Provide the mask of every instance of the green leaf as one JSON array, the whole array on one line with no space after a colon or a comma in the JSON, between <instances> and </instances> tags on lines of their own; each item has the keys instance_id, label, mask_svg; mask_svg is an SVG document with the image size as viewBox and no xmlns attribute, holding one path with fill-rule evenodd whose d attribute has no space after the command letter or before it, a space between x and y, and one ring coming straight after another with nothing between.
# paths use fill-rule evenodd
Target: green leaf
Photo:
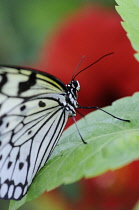
<instances>
[{"instance_id":1,"label":"green leaf","mask_svg":"<svg viewBox=\"0 0 139 210\"><path fill-rule=\"evenodd\" d=\"M125 30L127 33L127 35L131 43L133 48L138 52L134 54L135 58L139 61L139 0L116 0L116 1L119 6L116 6L116 10L117 10L119 14L122 18L124 22L122 22L122 25Z\"/></svg>"},{"instance_id":2,"label":"green leaf","mask_svg":"<svg viewBox=\"0 0 139 210\"><path fill-rule=\"evenodd\" d=\"M11 201L10 210L15 210L26 202L36 198L37 197L46 190L48 191L53 189L63 184L67 184L72 183L84 177L88 178L96 176L101 174L109 170L113 170L121 167L139 158L139 93L135 93L132 97L127 97L116 101L110 106L105 108L105 110L117 116L118 117L131 120L131 122L124 122L116 119L99 110L87 115L84 119L78 121L78 127L84 139L89 144L83 144L76 129L75 125L72 126L64 132L60 141L58 145L55 149L51 158L48 162L42 169L35 178L26 196L20 201Z\"/></svg>"},{"instance_id":3,"label":"green leaf","mask_svg":"<svg viewBox=\"0 0 139 210\"><path fill-rule=\"evenodd\" d=\"M134 207L133 210L139 210L139 200Z\"/></svg>"}]
</instances>

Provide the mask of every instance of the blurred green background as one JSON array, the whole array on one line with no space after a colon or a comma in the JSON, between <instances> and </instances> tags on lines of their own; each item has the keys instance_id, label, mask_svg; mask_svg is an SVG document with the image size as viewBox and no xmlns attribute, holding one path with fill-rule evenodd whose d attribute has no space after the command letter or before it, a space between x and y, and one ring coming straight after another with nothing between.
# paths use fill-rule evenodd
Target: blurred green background
<instances>
[{"instance_id":1,"label":"blurred green background","mask_svg":"<svg viewBox=\"0 0 139 210\"><path fill-rule=\"evenodd\" d=\"M0 61L1 64L7 64L22 65L34 63L34 61L38 58L38 54L43 42L53 34L54 30L67 18L74 12L82 6L89 3L93 4L97 2L97 4L102 4L106 6L110 6L114 8L115 1L111 0L76 0L72 1L68 0L67 1L63 0L58 1L56 0L26 0L22 1L16 0L0 0Z\"/></svg>"}]
</instances>

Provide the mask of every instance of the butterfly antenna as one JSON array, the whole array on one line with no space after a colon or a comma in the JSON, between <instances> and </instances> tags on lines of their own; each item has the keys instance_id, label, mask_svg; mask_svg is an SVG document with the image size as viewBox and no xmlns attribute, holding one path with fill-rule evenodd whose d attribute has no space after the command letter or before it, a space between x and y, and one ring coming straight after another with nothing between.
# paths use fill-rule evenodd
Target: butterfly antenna
<instances>
[{"instance_id":1,"label":"butterfly antenna","mask_svg":"<svg viewBox=\"0 0 139 210\"><path fill-rule=\"evenodd\" d=\"M76 70L75 71L74 73L75 75L72 77L72 80L74 80L76 76L77 77L77 75L79 75L82 72L89 68L104 58L104 57L111 55L111 54L114 54L114 52L108 53L108 54L103 55L102 57L99 58L98 60L95 61L96 61L89 65L89 66L86 67L80 71L77 74L75 74ZM79 64L81 63L81 62ZM79 65L78 66L79 66ZM76 68L77 69L77 68Z\"/></svg>"},{"instance_id":2,"label":"butterfly antenna","mask_svg":"<svg viewBox=\"0 0 139 210\"><path fill-rule=\"evenodd\" d=\"M74 116L72 117L76 127L79 135L84 144L87 144L86 140L85 142L81 134L77 125L75 117Z\"/></svg>"},{"instance_id":3,"label":"butterfly antenna","mask_svg":"<svg viewBox=\"0 0 139 210\"><path fill-rule=\"evenodd\" d=\"M104 110L103 109L96 106L92 107L88 107L80 106L77 108L88 109L98 109L113 117L119 120L123 121L130 122L130 120L128 120L117 117L114 115Z\"/></svg>"},{"instance_id":4,"label":"butterfly antenna","mask_svg":"<svg viewBox=\"0 0 139 210\"><path fill-rule=\"evenodd\" d=\"M75 77L76 76L74 76L77 71L79 68L83 60L86 56L82 56L79 63L76 68L73 74L72 79L73 81Z\"/></svg>"}]
</instances>

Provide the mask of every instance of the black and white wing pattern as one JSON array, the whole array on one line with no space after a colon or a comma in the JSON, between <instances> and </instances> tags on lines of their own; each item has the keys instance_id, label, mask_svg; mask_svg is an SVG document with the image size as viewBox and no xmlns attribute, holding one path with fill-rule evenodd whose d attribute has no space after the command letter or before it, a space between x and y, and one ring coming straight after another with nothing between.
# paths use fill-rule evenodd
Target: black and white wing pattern
<instances>
[{"instance_id":1,"label":"black and white wing pattern","mask_svg":"<svg viewBox=\"0 0 139 210\"><path fill-rule=\"evenodd\" d=\"M52 75L34 70L25 69L17 67L1 67L0 68L0 198L19 200L25 195L35 175L45 163L48 159L52 151L59 139L66 123L70 112L66 107L66 86L59 80Z\"/></svg>"}]
</instances>

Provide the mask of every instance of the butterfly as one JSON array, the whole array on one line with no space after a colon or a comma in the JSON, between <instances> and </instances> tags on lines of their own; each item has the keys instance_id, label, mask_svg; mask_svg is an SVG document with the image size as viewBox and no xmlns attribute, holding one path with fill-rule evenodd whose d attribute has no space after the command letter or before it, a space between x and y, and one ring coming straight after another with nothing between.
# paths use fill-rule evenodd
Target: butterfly
<instances>
[{"instance_id":1,"label":"butterfly","mask_svg":"<svg viewBox=\"0 0 139 210\"><path fill-rule=\"evenodd\" d=\"M86 69L85 68L73 76L71 82L66 85L57 78L50 74L35 70L20 67L0 66L0 198L7 199L19 200L26 194L28 189L31 184L33 179L37 173L44 165L48 160L60 137L69 117L73 117L75 122L76 109L81 108L94 108L99 109L107 113L106 111L98 107L83 107L78 104L77 99L77 94L80 89L80 84L75 78L78 74ZM86 143L82 137L78 129L78 131L83 143ZM112 116L118 119L123 120L109 113ZM87 68L94 64L94 63L87 67ZM103 55L99 60L103 58ZM123 121L129 121L128 119Z\"/></svg>"}]
</instances>

